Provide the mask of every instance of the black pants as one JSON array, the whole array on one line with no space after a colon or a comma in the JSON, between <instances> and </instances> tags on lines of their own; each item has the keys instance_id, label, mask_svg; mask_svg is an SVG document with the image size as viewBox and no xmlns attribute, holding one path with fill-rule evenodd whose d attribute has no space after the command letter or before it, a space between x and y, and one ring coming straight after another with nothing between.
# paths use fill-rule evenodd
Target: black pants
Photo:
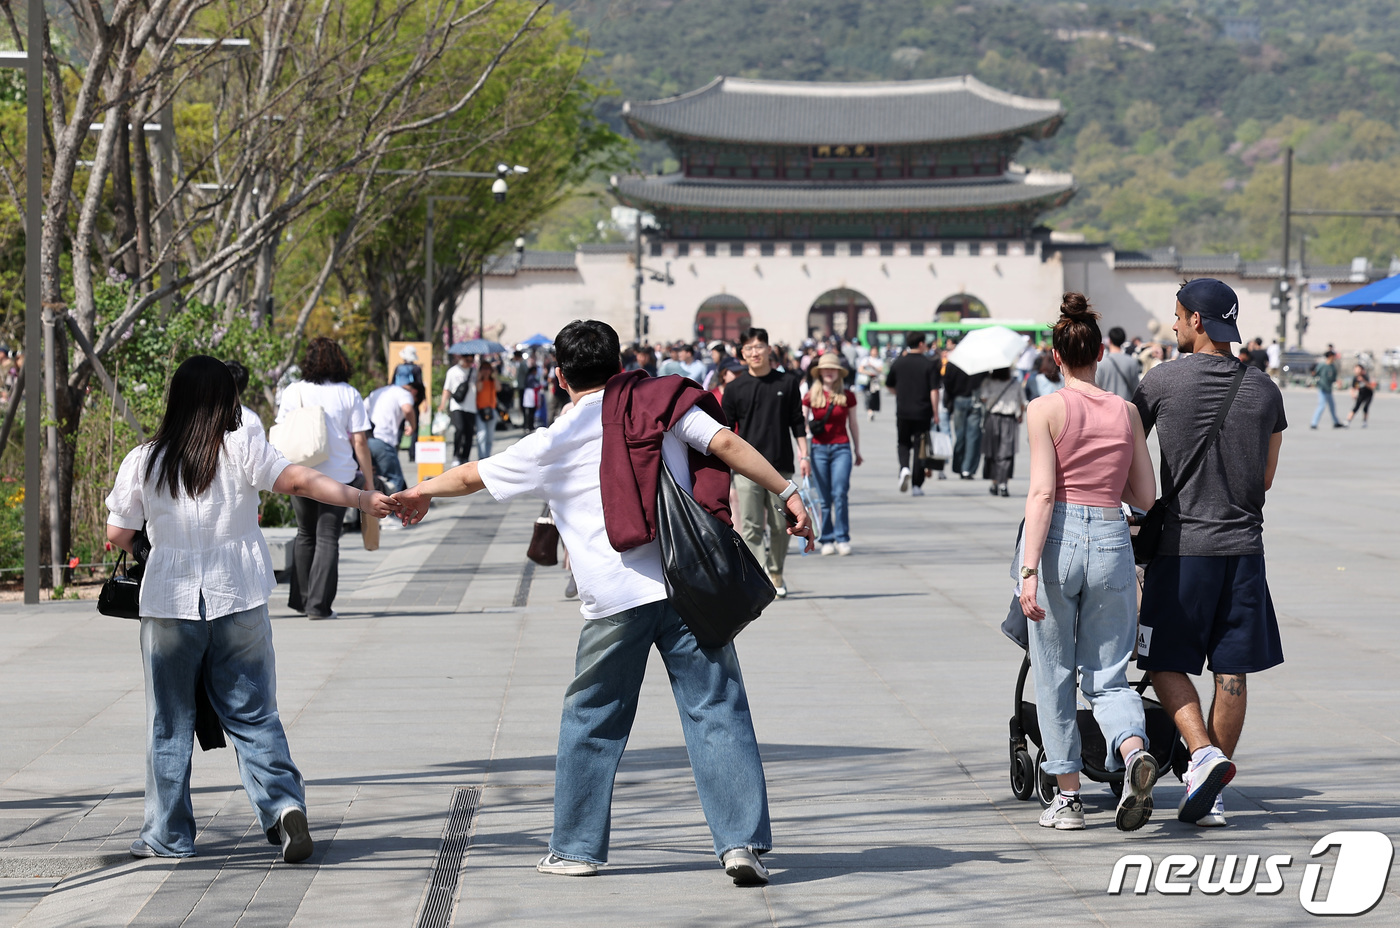
<instances>
[{"instance_id":1,"label":"black pants","mask_svg":"<svg viewBox=\"0 0 1400 928\"><path fill-rule=\"evenodd\" d=\"M914 486L922 486L925 476L923 462L915 460L912 466L910 462L913 449L917 447L922 437L928 434L932 419L918 419L896 418L898 463L901 468L911 467L912 473L912 482Z\"/></svg>"},{"instance_id":2,"label":"black pants","mask_svg":"<svg viewBox=\"0 0 1400 928\"><path fill-rule=\"evenodd\" d=\"M457 461L464 463L468 461L475 438L475 414L464 410L452 410L450 414L454 429L454 449L453 456Z\"/></svg>"},{"instance_id":3,"label":"black pants","mask_svg":"<svg viewBox=\"0 0 1400 928\"><path fill-rule=\"evenodd\" d=\"M289 608L314 618L326 618L331 614L338 584L338 548L346 507L333 506L300 496L292 496L292 502L298 529L293 548L293 570L289 579ZM353 485L358 486L362 478L357 477Z\"/></svg>"}]
</instances>

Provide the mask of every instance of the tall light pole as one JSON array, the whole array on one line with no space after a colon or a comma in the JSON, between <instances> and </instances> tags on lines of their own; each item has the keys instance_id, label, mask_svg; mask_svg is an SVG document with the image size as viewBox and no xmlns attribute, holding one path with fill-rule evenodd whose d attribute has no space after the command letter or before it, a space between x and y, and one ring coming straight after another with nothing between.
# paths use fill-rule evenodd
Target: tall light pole
<instances>
[{"instance_id":1,"label":"tall light pole","mask_svg":"<svg viewBox=\"0 0 1400 928\"><path fill-rule=\"evenodd\" d=\"M649 275L651 280L666 283L668 287L675 283L670 273L668 261L664 272L644 267L643 262L643 228L657 228L654 217L638 210L635 231L636 242L634 292L635 308L635 342L640 345L646 333L642 303L642 285L644 281L644 275Z\"/></svg>"}]
</instances>

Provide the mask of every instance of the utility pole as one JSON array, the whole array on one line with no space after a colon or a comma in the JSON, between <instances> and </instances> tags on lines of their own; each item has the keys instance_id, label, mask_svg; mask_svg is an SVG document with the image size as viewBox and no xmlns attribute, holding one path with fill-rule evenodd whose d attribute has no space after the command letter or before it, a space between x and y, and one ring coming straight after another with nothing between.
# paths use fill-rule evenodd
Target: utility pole
<instances>
[{"instance_id":1,"label":"utility pole","mask_svg":"<svg viewBox=\"0 0 1400 928\"><path fill-rule=\"evenodd\" d=\"M1287 320L1289 305L1289 291L1288 278L1290 251L1291 223L1291 181L1293 150L1292 146L1285 148L1283 172L1283 232L1282 263L1277 291L1279 316L1278 331L1278 338L1281 350L1287 346Z\"/></svg>"},{"instance_id":2,"label":"utility pole","mask_svg":"<svg viewBox=\"0 0 1400 928\"><path fill-rule=\"evenodd\" d=\"M635 341L638 345L642 344L644 335L642 297L643 271L643 254L642 213L638 210L635 231L635 275L634 286L635 308Z\"/></svg>"},{"instance_id":3,"label":"utility pole","mask_svg":"<svg viewBox=\"0 0 1400 928\"><path fill-rule=\"evenodd\" d=\"M26 321L24 365L25 389L25 482L24 599L26 604L38 604L40 597L40 558L41 484L40 425L42 418L43 385L41 381L41 252L43 200L43 140L44 114L43 89L43 54L46 16L42 0L28 0L28 37L26 51L27 145L26 162Z\"/></svg>"}]
</instances>

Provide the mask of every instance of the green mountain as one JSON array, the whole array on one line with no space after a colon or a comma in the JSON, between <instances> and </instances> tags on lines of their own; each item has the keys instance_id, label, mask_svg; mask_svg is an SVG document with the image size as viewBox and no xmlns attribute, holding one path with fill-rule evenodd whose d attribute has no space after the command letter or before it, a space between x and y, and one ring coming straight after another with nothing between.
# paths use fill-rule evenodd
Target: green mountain
<instances>
[{"instance_id":1,"label":"green mountain","mask_svg":"<svg viewBox=\"0 0 1400 928\"><path fill-rule=\"evenodd\" d=\"M856 81L928 78L968 73L1010 92L1063 100L1068 116L1055 139L1022 149L1021 160L1030 166L1074 171L1081 191L1069 205L1046 218L1050 226L1129 248L1174 246L1186 252L1239 252L1250 259L1276 255L1281 245L1281 163L1284 146L1295 147L1294 202L1297 207L1400 210L1400 63L1390 51L1400 38L1400 20L1392 0L1337 0L1327 3L1274 0L1142 2L942 2L922 0L562 0L597 54L593 66L619 93L601 103L599 112L624 131L618 116L622 100L664 97L697 88L718 75L800 80ZM1295 221L1295 234L1308 234L1308 253L1319 261L1342 264L1361 254L1384 264L1400 249L1400 222L1333 218ZM639 167L651 171L668 169L666 148L647 143L638 149Z\"/></svg>"}]
</instances>

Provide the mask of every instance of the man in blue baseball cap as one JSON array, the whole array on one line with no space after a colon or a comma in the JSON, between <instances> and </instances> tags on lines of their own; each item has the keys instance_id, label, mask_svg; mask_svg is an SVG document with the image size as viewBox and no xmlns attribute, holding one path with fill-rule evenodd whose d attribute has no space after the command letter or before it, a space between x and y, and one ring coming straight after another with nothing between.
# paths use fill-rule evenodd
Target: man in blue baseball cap
<instances>
[{"instance_id":1,"label":"man in blue baseball cap","mask_svg":"<svg viewBox=\"0 0 1400 928\"><path fill-rule=\"evenodd\" d=\"M1279 630L1266 579L1262 536L1264 495L1272 484L1286 421L1280 390L1264 372L1236 360L1230 343L1242 341L1237 326L1239 304L1235 292L1220 280L1204 278L1187 282L1178 290L1174 327L1181 355L1177 360L1156 366L1143 377L1133 398L1147 431L1157 428L1161 453L1161 493L1169 501L1161 544L1144 577L1138 648L1140 670L1151 671L1154 688L1192 752L1178 819L1205 827L1226 825L1221 791L1235 775L1234 755L1242 729L1247 701L1246 676L1283 662ZM1206 717L1191 675L1199 675L1206 664L1214 675L1214 699ZM1225 408L1223 423L1212 440L1217 414Z\"/></svg>"}]
</instances>

